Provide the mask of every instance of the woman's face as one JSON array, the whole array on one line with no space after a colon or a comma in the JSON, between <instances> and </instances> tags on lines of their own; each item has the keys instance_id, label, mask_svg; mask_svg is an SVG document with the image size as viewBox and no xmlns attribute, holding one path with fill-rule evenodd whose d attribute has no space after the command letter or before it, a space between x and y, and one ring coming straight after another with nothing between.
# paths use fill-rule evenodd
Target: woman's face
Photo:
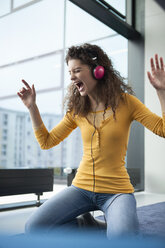
<instances>
[{"instance_id":1,"label":"woman's face","mask_svg":"<svg viewBox=\"0 0 165 248\"><path fill-rule=\"evenodd\" d=\"M97 80L95 80L92 74L91 68L87 65L86 64L82 64L81 60L77 59L72 59L68 61L68 65L70 76L72 82L77 88L81 96L85 96L87 95L93 97L96 95L96 90Z\"/></svg>"}]
</instances>

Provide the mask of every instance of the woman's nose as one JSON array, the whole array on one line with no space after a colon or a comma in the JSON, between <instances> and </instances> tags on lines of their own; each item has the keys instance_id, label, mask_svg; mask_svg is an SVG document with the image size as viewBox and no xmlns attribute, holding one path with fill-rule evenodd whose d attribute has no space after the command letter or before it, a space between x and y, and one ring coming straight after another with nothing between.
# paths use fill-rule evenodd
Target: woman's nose
<instances>
[{"instance_id":1,"label":"woman's nose","mask_svg":"<svg viewBox=\"0 0 165 248\"><path fill-rule=\"evenodd\" d=\"M70 79L73 80L76 78L74 73L71 73L70 75Z\"/></svg>"}]
</instances>

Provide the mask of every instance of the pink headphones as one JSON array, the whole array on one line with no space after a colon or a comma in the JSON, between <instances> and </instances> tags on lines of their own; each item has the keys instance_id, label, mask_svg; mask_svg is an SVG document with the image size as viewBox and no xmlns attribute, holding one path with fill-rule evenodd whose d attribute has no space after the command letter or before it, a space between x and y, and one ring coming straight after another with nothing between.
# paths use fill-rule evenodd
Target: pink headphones
<instances>
[{"instance_id":1,"label":"pink headphones","mask_svg":"<svg viewBox=\"0 0 165 248\"><path fill-rule=\"evenodd\" d=\"M104 75L105 71L104 67L99 65L98 66L97 65L93 71L94 77L97 79L102 79Z\"/></svg>"},{"instance_id":2,"label":"pink headphones","mask_svg":"<svg viewBox=\"0 0 165 248\"><path fill-rule=\"evenodd\" d=\"M95 78L99 80L102 79L105 73L105 70L103 66L97 65L96 66L93 70L93 74ZM97 60L97 57L93 57L95 58L92 58L92 60Z\"/></svg>"}]
</instances>

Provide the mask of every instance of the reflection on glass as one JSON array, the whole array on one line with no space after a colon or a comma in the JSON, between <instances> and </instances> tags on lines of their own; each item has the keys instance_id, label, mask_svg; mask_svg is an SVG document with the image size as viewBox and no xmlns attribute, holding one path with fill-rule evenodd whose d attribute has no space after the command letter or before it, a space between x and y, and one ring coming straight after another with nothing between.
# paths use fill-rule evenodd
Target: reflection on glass
<instances>
[{"instance_id":1,"label":"reflection on glass","mask_svg":"<svg viewBox=\"0 0 165 248\"><path fill-rule=\"evenodd\" d=\"M24 63L19 63L15 65L6 67L4 68L0 68L0 74L1 82L3 82L0 87L0 97L7 95L7 96L11 94L12 95L16 93L16 89L22 88L23 85L21 81L23 79L25 79L30 85L34 83L37 90L48 88L59 87L61 83L61 61L62 61L60 52L56 54L33 60L28 61Z\"/></svg>"},{"instance_id":2,"label":"reflection on glass","mask_svg":"<svg viewBox=\"0 0 165 248\"><path fill-rule=\"evenodd\" d=\"M9 13L10 11L11 0L1 0L0 3L0 16L2 16Z\"/></svg>"}]
</instances>

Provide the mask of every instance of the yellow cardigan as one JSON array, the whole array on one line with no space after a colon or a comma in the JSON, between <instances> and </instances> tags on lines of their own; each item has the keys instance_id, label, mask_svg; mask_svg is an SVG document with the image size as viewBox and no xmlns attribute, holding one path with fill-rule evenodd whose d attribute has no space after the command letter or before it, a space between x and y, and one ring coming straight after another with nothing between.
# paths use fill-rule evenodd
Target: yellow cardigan
<instances>
[{"instance_id":1,"label":"yellow cardigan","mask_svg":"<svg viewBox=\"0 0 165 248\"><path fill-rule=\"evenodd\" d=\"M165 137L165 112L162 118L153 113L141 102L135 97L126 93L124 95L124 101L121 101L116 111L116 120L114 120L113 115L111 115L101 123L100 128L97 128L92 140L92 151L94 160L95 182L95 192L104 193L110 193L114 194L119 193L131 193L135 191L130 181L129 176L125 167L125 159L127 148L131 122L135 120L139 122L154 133L162 137ZM93 171L93 162L91 154L91 141L94 131L94 127L85 117L73 116L69 111L60 123L49 132L43 124L35 131L35 135L42 149L48 149L58 144L68 136L76 127L80 127L83 143L83 156L78 169L76 176L73 181L73 185L89 191L93 191L94 178Z\"/></svg>"}]
</instances>

